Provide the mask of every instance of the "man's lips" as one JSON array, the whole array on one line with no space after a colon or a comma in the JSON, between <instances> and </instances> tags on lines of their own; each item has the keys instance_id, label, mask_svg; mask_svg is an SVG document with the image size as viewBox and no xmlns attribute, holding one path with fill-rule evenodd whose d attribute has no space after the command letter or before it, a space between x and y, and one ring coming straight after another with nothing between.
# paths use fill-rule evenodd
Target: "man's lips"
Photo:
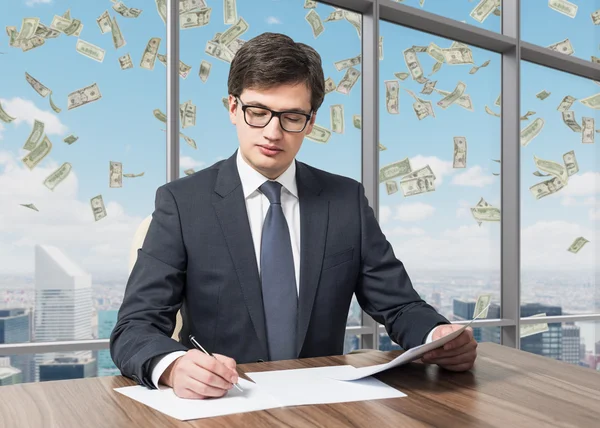
<instances>
[{"instance_id":1,"label":"man's lips","mask_svg":"<svg viewBox=\"0 0 600 428\"><path fill-rule=\"evenodd\" d=\"M263 145L259 145L257 146L262 147L271 150L282 151L282 149L281 149L276 146Z\"/></svg>"}]
</instances>

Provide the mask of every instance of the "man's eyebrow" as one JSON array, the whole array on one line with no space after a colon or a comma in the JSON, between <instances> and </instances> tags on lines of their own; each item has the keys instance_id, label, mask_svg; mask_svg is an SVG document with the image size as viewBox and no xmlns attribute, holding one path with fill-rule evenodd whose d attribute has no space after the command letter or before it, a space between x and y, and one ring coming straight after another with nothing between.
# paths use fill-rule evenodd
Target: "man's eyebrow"
<instances>
[{"instance_id":1,"label":"man's eyebrow","mask_svg":"<svg viewBox=\"0 0 600 428\"><path fill-rule=\"evenodd\" d=\"M290 111L301 112L305 114L310 114L310 112L303 108L295 107L297 108L290 108L282 110L283 111ZM271 108L267 106L260 102L251 100L245 103L248 105L252 105L260 107L269 108L269 109Z\"/></svg>"}]
</instances>

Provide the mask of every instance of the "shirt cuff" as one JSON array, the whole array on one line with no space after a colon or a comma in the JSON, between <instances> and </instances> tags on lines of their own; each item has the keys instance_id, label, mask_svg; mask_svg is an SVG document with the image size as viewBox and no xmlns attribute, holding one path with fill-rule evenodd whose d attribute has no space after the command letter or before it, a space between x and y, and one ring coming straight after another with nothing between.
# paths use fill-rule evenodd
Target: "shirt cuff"
<instances>
[{"instance_id":1,"label":"shirt cuff","mask_svg":"<svg viewBox=\"0 0 600 428\"><path fill-rule=\"evenodd\" d=\"M158 389L166 389L169 388L165 385L159 384L159 380L162 375L167 368L178 358L186 354L186 351L175 351L167 354L159 360L155 366L152 371L151 379L154 386Z\"/></svg>"},{"instance_id":2,"label":"shirt cuff","mask_svg":"<svg viewBox=\"0 0 600 428\"><path fill-rule=\"evenodd\" d=\"M432 338L434 330L440 325L436 326L429 332L429 333L426 339L425 344L427 344L433 341L434 340Z\"/></svg>"}]
</instances>

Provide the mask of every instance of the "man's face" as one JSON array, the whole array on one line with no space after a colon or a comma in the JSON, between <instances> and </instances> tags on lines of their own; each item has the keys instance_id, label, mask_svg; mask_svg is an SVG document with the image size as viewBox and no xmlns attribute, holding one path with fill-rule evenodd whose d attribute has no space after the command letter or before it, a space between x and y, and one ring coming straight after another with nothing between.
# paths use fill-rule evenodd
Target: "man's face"
<instances>
[{"instance_id":1,"label":"man's face","mask_svg":"<svg viewBox=\"0 0 600 428\"><path fill-rule=\"evenodd\" d=\"M229 110L231 122L236 125L241 154L245 161L257 171L270 179L275 179L285 171L294 159L300 148L305 135L311 133L316 117L315 112L302 132L295 133L285 131L281 128L279 118L273 117L265 128L258 128L252 127L246 123L241 105L233 95L229 95ZM311 109L310 99L311 95L309 88L303 83L295 85L281 85L265 90L257 90L245 89L239 97L244 104L268 108L275 111L295 111L309 114ZM277 151L274 152L265 150L266 146Z\"/></svg>"}]
</instances>

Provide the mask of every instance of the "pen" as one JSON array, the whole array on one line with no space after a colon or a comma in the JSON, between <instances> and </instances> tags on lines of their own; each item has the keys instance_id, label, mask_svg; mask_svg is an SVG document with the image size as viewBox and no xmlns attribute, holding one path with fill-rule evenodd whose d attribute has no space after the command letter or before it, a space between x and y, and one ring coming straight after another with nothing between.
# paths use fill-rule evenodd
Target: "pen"
<instances>
[{"instance_id":1,"label":"pen","mask_svg":"<svg viewBox=\"0 0 600 428\"><path fill-rule=\"evenodd\" d=\"M195 347L211 357L215 358L211 353L207 351L198 343L193 335L190 335L189 338L192 343L194 346ZM243 392L243 390L237 383L233 385L240 391Z\"/></svg>"}]
</instances>

